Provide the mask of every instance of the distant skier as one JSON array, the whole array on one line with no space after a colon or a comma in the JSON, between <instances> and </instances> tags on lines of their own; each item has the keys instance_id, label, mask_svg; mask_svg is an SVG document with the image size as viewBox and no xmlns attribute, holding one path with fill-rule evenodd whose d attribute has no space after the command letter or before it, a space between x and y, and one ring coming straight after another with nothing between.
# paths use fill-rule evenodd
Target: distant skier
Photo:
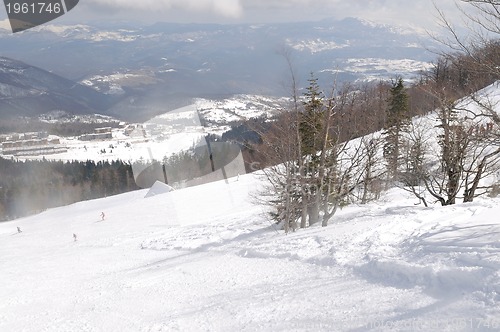
<instances>
[{"instance_id":1,"label":"distant skier","mask_svg":"<svg viewBox=\"0 0 500 332\"><path fill-rule=\"evenodd\" d=\"M104 221L105 217L105 216L104 212L101 212L100 217L101 215L101 220Z\"/></svg>"},{"instance_id":2,"label":"distant skier","mask_svg":"<svg viewBox=\"0 0 500 332\"><path fill-rule=\"evenodd\" d=\"M74 242L78 241L77 240L77 236L74 232L73 235Z\"/></svg>"},{"instance_id":3,"label":"distant skier","mask_svg":"<svg viewBox=\"0 0 500 332\"><path fill-rule=\"evenodd\" d=\"M17 227L17 231L18 233L22 233L22 231L20 227Z\"/></svg>"}]
</instances>

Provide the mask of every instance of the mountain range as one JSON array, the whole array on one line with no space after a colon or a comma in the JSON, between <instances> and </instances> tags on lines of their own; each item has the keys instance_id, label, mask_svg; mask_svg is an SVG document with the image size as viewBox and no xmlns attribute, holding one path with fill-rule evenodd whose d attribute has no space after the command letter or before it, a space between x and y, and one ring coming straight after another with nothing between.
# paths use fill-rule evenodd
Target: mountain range
<instances>
[{"instance_id":1,"label":"mountain range","mask_svg":"<svg viewBox=\"0 0 500 332\"><path fill-rule=\"evenodd\" d=\"M45 112L49 109L60 109L72 112L96 112L109 114L124 119L143 120L189 103L196 97L216 99L239 94L254 94L278 96L288 95L290 74L284 54L288 54L300 84L305 82L313 71L323 86L329 86L333 81L344 82L390 79L400 75L409 80L416 77L418 73L429 68L436 55L428 50L439 47L428 36L420 32L348 18L340 21L328 20L313 22L249 25L185 24L161 23L140 26L129 24L86 25L68 26L46 25L15 35L0 28L0 41L4 46L0 56L18 60L45 70L27 66L4 58L0 63L2 94L2 113L32 114Z\"/></svg>"},{"instance_id":2,"label":"mountain range","mask_svg":"<svg viewBox=\"0 0 500 332\"><path fill-rule=\"evenodd\" d=\"M9 118L21 116L26 116L30 117L57 110L63 110L71 114L82 114L105 113L112 104L112 98L83 85L41 69L16 60L0 57L0 118Z\"/></svg>"}]
</instances>

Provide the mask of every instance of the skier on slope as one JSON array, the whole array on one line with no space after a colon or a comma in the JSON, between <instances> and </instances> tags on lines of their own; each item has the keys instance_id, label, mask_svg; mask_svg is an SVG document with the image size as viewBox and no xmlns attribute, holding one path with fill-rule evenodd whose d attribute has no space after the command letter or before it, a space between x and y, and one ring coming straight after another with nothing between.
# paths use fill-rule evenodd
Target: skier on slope
<instances>
[{"instance_id":1,"label":"skier on slope","mask_svg":"<svg viewBox=\"0 0 500 332\"><path fill-rule=\"evenodd\" d=\"M17 232L20 233L22 233L22 231L20 227L18 225L17 230Z\"/></svg>"},{"instance_id":2,"label":"skier on slope","mask_svg":"<svg viewBox=\"0 0 500 332\"><path fill-rule=\"evenodd\" d=\"M101 215L101 217L102 222L105 218L105 216L104 212L101 212L100 217Z\"/></svg>"},{"instance_id":3,"label":"skier on slope","mask_svg":"<svg viewBox=\"0 0 500 332\"><path fill-rule=\"evenodd\" d=\"M74 242L78 241L77 240L77 236L74 232L73 235Z\"/></svg>"}]
</instances>

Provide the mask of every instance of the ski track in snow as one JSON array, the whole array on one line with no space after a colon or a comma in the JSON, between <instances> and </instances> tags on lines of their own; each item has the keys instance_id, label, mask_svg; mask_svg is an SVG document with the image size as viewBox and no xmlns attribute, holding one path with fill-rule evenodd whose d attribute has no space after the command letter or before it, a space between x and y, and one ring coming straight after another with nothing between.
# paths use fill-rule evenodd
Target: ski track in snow
<instances>
[{"instance_id":1,"label":"ski track in snow","mask_svg":"<svg viewBox=\"0 0 500 332\"><path fill-rule=\"evenodd\" d=\"M253 205L249 196L257 191L262 182L253 175L247 175L240 178L177 191L145 199L145 190L50 210L39 215L0 224L0 331L133 331L150 332L175 331L497 331L500 317L500 228L498 199L446 207L430 207L414 206L415 199L397 190L388 191L381 201L361 206L353 205L340 210L327 228L313 227L286 235L269 222L265 209ZM100 221L101 210L106 212L106 220ZM73 242L72 233L78 234L77 241ZM17 225L24 232L17 234Z\"/></svg>"}]
</instances>

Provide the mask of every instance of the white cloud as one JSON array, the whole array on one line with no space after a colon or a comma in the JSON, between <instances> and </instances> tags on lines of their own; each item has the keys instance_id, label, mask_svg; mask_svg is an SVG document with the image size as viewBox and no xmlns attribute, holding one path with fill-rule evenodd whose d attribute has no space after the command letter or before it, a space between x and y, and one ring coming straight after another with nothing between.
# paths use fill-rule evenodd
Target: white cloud
<instances>
[{"instance_id":1,"label":"white cloud","mask_svg":"<svg viewBox=\"0 0 500 332\"><path fill-rule=\"evenodd\" d=\"M101 19L133 19L146 21L195 22L203 23L212 22L225 22L229 23L242 22L251 23L297 21L306 21L333 18L341 19L347 17L356 17L382 23L388 23L427 28L435 22L437 13L433 5L433 0L288 0L88 0L80 2L80 16L75 13L74 16ZM451 18L458 15L454 4L461 0L434 0Z\"/></svg>"},{"instance_id":2,"label":"white cloud","mask_svg":"<svg viewBox=\"0 0 500 332\"><path fill-rule=\"evenodd\" d=\"M95 6L101 9L106 8L109 10L118 10L122 12L132 10L142 12L149 12L156 13L160 12L165 13L171 10L178 10L188 12L205 12L209 15L218 15L233 18L241 17L243 10L239 0L89 0L85 2L88 8Z\"/></svg>"}]
</instances>

